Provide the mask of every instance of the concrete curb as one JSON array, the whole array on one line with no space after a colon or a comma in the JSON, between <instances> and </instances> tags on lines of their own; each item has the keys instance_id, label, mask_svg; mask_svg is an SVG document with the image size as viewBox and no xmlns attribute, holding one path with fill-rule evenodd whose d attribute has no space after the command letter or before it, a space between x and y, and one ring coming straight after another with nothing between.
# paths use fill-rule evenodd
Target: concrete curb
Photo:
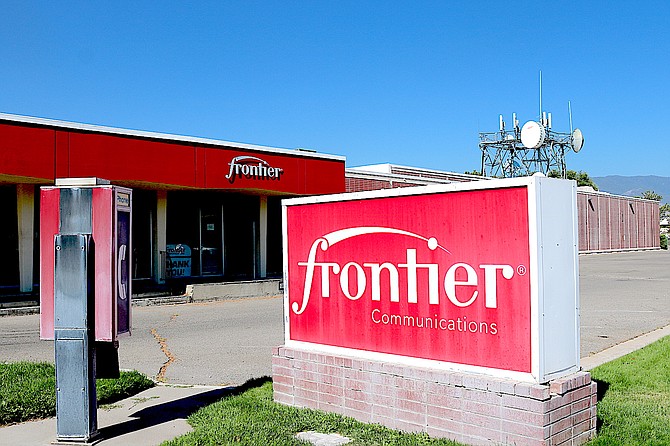
<instances>
[{"instance_id":1,"label":"concrete curb","mask_svg":"<svg viewBox=\"0 0 670 446\"><path fill-rule=\"evenodd\" d=\"M232 295L222 296L216 296L208 298L203 298L195 299L188 295L157 297L149 297L133 298L132 303L132 307L140 307L166 305L178 305L190 303L202 303L219 301L234 300L265 299L281 297L281 294L266 294L268 295L250 296L236 296ZM39 314L40 310L39 305L31 305L33 306L0 308L0 317L9 316L15 316L35 314Z\"/></svg>"},{"instance_id":2,"label":"concrete curb","mask_svg":"<svg viewBox=\"0 0 670 446\"><path fill-rule=\"evenodd\" d=\"M152 297L133 298L132 307L139 307L161 305L176 305L194 302L192 299L185 295L178 296ZM39 305L31 305L29 306L19 306L7 308L0 308L0 317L7 316L14 316L35 314L39 314L40 310Z\"/></svg>"},{"instance_id":3,"label":"concrete curb","mask_svg":"<svg viewBox=\"0 0 670 446\"><path fill-rule=\"evenodd\" d=\"M28 307L20 307L4 308L0 308L0 317L9 316L18 316L23 315L38 314L40 310L38 306L30 306Z\"/></svg>"},{"instance_id":4,"label":"concrete curb","mask_svg":"<svg viewBox=\"0 0 670 446\"><path fill-rule=\"evenodd\" d=\"M186 295L181 295L179 296L153 297L147 298L134 298L132 301L132 306L135 307L151 306L162 305L176 305L190 303L194 301Z\"/></svg>"}]
</instances>

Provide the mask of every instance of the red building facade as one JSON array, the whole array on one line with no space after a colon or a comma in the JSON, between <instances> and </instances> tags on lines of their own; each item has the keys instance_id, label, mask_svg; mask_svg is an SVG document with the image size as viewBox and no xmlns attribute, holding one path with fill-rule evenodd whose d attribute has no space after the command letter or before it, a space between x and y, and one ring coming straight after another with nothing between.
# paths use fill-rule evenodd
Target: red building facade
<instances>
[{"instance_id":1,"label":"red building facade","mask_svg":"<svg viewBox=\"0 0 670 446\"><path fill-rule=\"evenodd\" d=\"M285 197L344 192L344 157L299 150L273 148L206 139L88 125L11 115L0 114L0 202L7 213L0 225L0 244L5 249L0 261L0 291L31 293L39 282L39 186L54 185L56 178L99 177L133 189L133 277L138 286L184 281L214 281L259 279L282 275L280 199Z\"/></svg>"}]
</instances>

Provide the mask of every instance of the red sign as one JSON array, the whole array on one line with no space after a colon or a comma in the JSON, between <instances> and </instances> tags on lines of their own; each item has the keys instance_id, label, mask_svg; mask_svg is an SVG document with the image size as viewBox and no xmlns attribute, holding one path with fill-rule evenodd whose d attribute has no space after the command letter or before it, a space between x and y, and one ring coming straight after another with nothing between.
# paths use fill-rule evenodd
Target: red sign
<instances>
[{"instance_id":1,"label":"red sign","mask_svg":"<svg viewBox=\"0 0 670 446\"><path fill-rule=\"evenodd\" d=\"M421 195L386 197L317 203L290 203L285 208L288 321L287 341L297 341L527 373L531 373L531 298L528 187L443 192Z\"/></svg>"}]
</instances>

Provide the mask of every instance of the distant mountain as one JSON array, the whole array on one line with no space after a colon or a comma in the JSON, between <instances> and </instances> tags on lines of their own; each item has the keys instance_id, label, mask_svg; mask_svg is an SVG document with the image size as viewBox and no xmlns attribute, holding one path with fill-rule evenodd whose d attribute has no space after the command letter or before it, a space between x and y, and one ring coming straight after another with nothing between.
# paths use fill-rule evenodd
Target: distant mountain
<instances>
[{"instance_id":1,"label":"distant mountain","mask_svg":"<svg viewBox=\"0 0 670 446\"><path fill-rule=\"evenodd\" d=\"M664 197L661 203L670 203L670 177L652 176L624 176L613 175L602 177L591 177L601 191L619 195L632 196L641 196L644 191L651 190Z\"/></svg>"}]
</instances>

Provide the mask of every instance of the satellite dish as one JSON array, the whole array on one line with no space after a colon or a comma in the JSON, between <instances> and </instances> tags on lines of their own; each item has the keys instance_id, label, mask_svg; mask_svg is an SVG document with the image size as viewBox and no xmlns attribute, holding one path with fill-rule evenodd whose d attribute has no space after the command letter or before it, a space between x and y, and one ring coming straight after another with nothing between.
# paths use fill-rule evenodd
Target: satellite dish
<instances>
[{"instance_id":1,"label":"satellite dish","mask_svg":"<svg viewBox=\"0 0 670 446\"><path fill-rule=\"evenodd\" d=\"M575 129L572 134L572 140L571 144L573 149L575 153L577 153L582 149L584 142L584 138L582 133L580 129Z\"/></svg>"},{"instance_id":2,"label":"satellite dish","mask_svg":"<svg viewBox=\"0 0 670 446\"><path fill-rule=\"evenodd\" d=\"M542 146L545 140L546 132L544 128L540 123L533 121L529 121L524 124L521 130L521 141L524 147L529 148L536 149Z\"/></svg>"}]
</instances>

